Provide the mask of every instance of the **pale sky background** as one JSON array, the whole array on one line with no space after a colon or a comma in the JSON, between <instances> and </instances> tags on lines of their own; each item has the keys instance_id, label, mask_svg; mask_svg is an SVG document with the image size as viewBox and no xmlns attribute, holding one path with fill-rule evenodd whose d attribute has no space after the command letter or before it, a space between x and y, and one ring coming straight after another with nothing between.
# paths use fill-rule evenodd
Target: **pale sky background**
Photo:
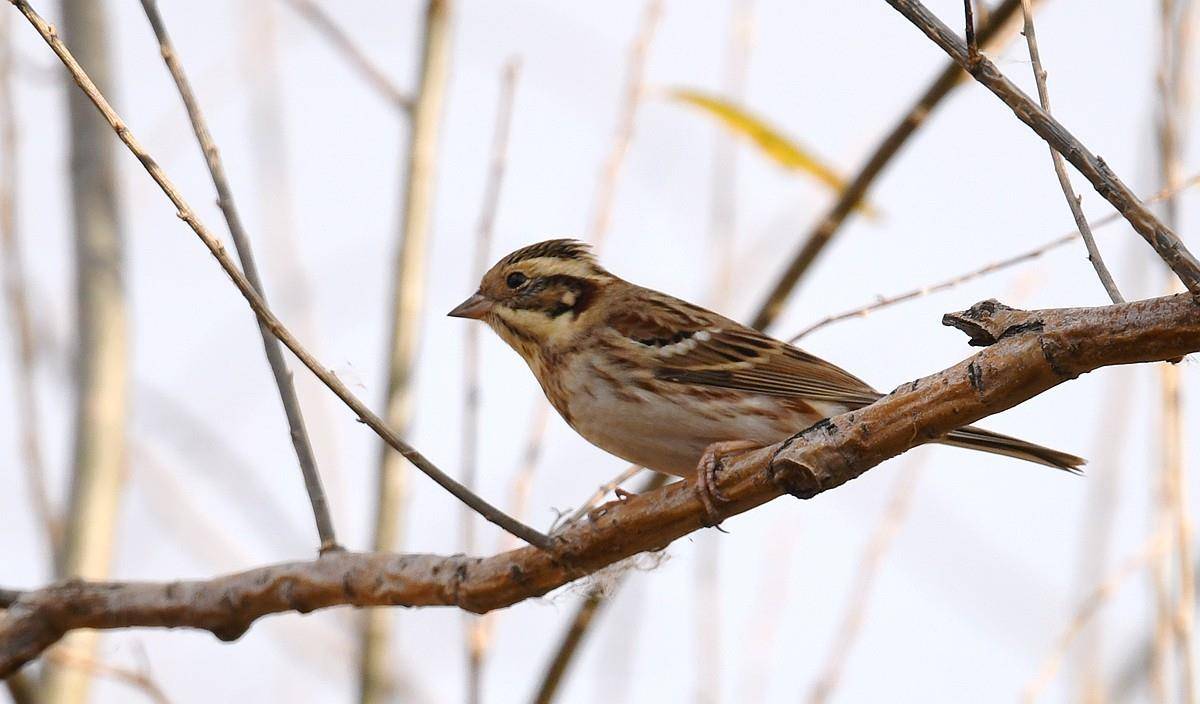
<instances>
[{"instance_id":1,"label":"pale sky background","mask_svg":"<svg viewBox=\"0 0 1200 704\"><path fill-rule=\"evenodd\" d=\"M1078 577L1086 505L1101 476L1116 474L1118 503L1110 522L1113 565L1139 549L1151 530L1157 456L1157 370L1149 367L1094 372L981 424L1091 458L1086 478L954 449L919 449L809 502L784 499L677 542L656 569L633 574L590 636L560 702L694 702L701 682L697 581L705 542L719 545L718 627L720 701L792 702L807 695L832 645L862 552L906 463L923 463L911 507L876 580L866 621L833 700L1012 701L1033 676L1089 590ZM161 8L221 149L277 312L374 408L382 398L385 324L405 123L304 21L278 2L161 0ZM255 324L244 302L134 159L121 150L134 375L129 471L114 576L131 579L196 578L313 554L317 538ZM522 58L508 171L490 260L542 238L585 234L602 162L611 146L628 52L644 7L641 2L472 1L455 6L451 74L442 139L412 442L452 475L459 472L463 322L443 315L476 287L469 274L502 64ZM824 316L1027 250L1073 227L1044 144L986 90L971 82L948 99L870 192L881 221L851 220L772 329L785 336ZM757 0L745 102L847 173L853 170L945 63L945 55L882 0ZM1158 190L1152 139L1158 3L1046 0L1037 29L1056 115L1140 194ZM61 497L70 453L70 387L64 362L73 302L63 69L28 25L6 6L23 69L16 87L22 133L20 222L36 317L46 337L38 384L50 478ZM708 245L714 126L692 110L651 96L640 109L602 262L625 279L704 302L716 263ZM265 618L233 645L202 632L122 631L104 637L104 659L149 670L174 701L348 701L355 689L353 611ZM940 315L992 296L1020 306L1102 305L1107 299L1079 243L999 275L817 332L803 344L886 390L970 355L964 335L940 325ZM223 231L211 184L138 2L108 2L118 79L112 102L211 228ZM743 147L738 150L736 286L720 312L745 319L832 195ZM300 368L297 373L341 539L351 549L367 547L378 440ZM490 333L485 335L480 494L503 504L541 392L519 358ZM484 686L488 704L528 700L582 590L569 588L500 612ZM721 89L732 2L669 0L646 69L650 86ZM0 586L32 587L48 579L43 543L30 509L15 428L10 330L0 352L0 469L7 478L0 506ZM461 702L465 670L461 615L449 609L396 610L398 661L425 702ZM554 417L530 501L530 521L541 529L625 466L587 443ZM401 86L412 86L422 3L346 0L323 3ZM1153 624L1151 581L1140 573L1103 610L1107 680L1137 651ZM458 551L458 503L415 472L406 548L443 554ZM1096 235L1127 296L1163 291L1167 271L1128 226L1118 223ZM263 16L275 21L286 162L268 157L254 123L254 82L263 69ZM1010 78L1033 90L1023 43L993 55ZM1075 686L1068 667L1041 699L1066 702ZM1085 212L1096 218L1112 210L1078 177ZM102 681L95 701L131 701L128 687ZM928 3L951 26L961 26L961 1ZM1188 240L1198 201L1183 197L1181 234ZM1191 359L1182 365L1187 392L1200 388L1200 373ZM34 7L56 22L58 5L42 0ZM488 553L499 537L489 525L480 532ZM1183 168L1189 175L1200 161L1190 148ZM1198 427L1194 401L1185 427Z\"/></svg>"}]
</instances>

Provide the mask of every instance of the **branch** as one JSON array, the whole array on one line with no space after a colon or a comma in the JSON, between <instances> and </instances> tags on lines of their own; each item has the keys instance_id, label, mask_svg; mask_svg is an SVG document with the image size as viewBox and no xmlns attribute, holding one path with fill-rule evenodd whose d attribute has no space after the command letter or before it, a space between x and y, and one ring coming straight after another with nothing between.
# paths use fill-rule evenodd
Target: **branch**
<instances>
[{"instance_id":1,"label":"branch","mask_svg":"<svg viewBox=\"0 0 1200 704\"><path fill-rule=\"evenodd\" d=\"M1089 259L1109 296L1113 303L1122 303L1125 299L1121 294L1110 272L1104 262L1087 221L1082 211L1079 198L1075 193L1061 155L1051 146L1050 152L1055 173L1089 255ZM1040 102L1041 108L1050 116L1051 110L1046 80L1047 74L1042 66L1030 4L1030 0L1022 0L1023 22L1023 34L1025 35Z\"/></svg>"},{"instance_id":2,"label":"branch","mask_svg":"<svg viewBox=\"0 0 1200 704\"><path fill-rule=\"evenodd\" d=\"M834 204L806 235L803 243L762 303L751 324L755 329L765 329L778 317L787 298L833 238L849 215L863 198L876 179L912 136L926 121L933 110L966 76L953 60L942 71L901 119L881 141L858 172L842 192ZM992 13L977 33L977 39L985 48L997 44L1005 34L1004 30L1020 6L1020 0L1005 0Z\"/></svg>"},{"instance_id":3,"label":"branch","mask_svg":"<svg viewBox=\"0 0 1200 704\"><path fill-rule=\"evenodd\" d=\"M229 256L220 242L197 217L181 194L152 157L145 150L78 63L50 25L28 5L27 0L9 0L20 10L64 64L78 85L100 111L121 140L138 159L156 183L177 209L177 215L195 232L239 290L254 312L276 337L368 426L390 445L442 487L495 524L531 544L543 549L551 547L550 538L514 520L464 487L439 469L419 452L408 444L348 389L334 373L320 363L273 313Z\"/></svg>"},{"instance_id":4,"label":"branch","mask_svg":"<svg viewBox=\"0 0 1200 704\"><path fill-rule=\"evenodd\" d=\"M356 44L347 32L320 6L311 0L285 0L285 4L310 23L362 76L382 97L403 113L407 115L413 108L413 100L393 82L384 71L373 62Z\"/></svg>"},{"instance_id":5,"label":"branch","mask_svg":"<svg viewBox=\"0 0 1200 704\"><path fill-rule=\"evenodd\" d=\"M11 35L8 14L0 22L0 153L5 154L0 170L0 282L2 282L14 349L16 420L30 501L45 538L51 565L58 564L62 538L61 521L56 517L47 486L47 474L41 446L40 416L35 385L36 372L34 319L30 311L28 285L25 272L24 255L18 230L19 176L19 138L13 87L14 71L14 42Z\"/></svg>"},{"instance_id":6,"label":"branch","mask_svg":"<svg viewBox=\"0 0 1200 704\"><path fill-rule=\"evenodd\" d=\"M835 314L829 315L811 324L788 339L788 344L794 344L811 333L834 323L856 317L866 317L871 313L890 306L953 288L976 278L996 272L1039 257L1054 249L1061 247L1075 240L1081 233L1075 230L1005 259L995 261L973 270L953 276L935 283L924 285L899 294L877 298L874 302ZM1194 174L1186 180L1145 198L1145 203L1153 203L1173 196L1185 189L1200 183L1200 174ZM1096 229L1121 219L1120 213L1112 213L1088 223L1091 229Z\"/></svg>"},{"instance_id":7,"label":"branch","mask_svg":"<svg viewBox=\"0 0 1200 704\"><path fill-rule=\"evenodd\" d=\"M1044 111L1002 74L986 56L969 57L967 48L961 39L917 0L885 0L908 19L981 83L1012 109L1015 115L1065 158L1092 183L1098 193L1111 203L1152 247L1192 293L1200 295L1200 263L1179 239L1172 229L1160 221L1112 171L1102 159L1091 152L1060 123Z\"/></svg>"},{"instance_id":8,"label":"branch","mask_svg":"<svg viewBox=\"0 0 1200 704\"><path fill-rule=\"evenodd\" d=\"M161 54L180 94L218 195L218 205L226 221L246 279L265 304L266 296L254 257L251 244L236 207L220 155L158 10L156 0L142 0L142 6L159 44ZM280 395L292 441L312 509L322 551L338 547L333 523L291 372L284 360L281 345L264 323L260 321L259 328L267 360Z\"/></svg>"},{"instance_id":9,"label":"branch","mask_svg":"<svg viewBox=\"0 0 1200 704\"><path fill-rule=\"evenodd\" d=\"M710 522L692 485L678 482L607 506L590 520L571 523L555 537L553 551L526 547L489 557L371 554L332 551L309 561L272 565L209 580L164 583L67 581L29 592L0 592L0 605L10 605L0 618L0 677L7 676L72 630L80 628L185 627L207 630L223 640L237 639L261 616L290 611L306 612L334 606L454 606L480 614L541 595L640 552L659 550ZM724 516L740 514L787 493L806 499L845 483L887 459L962 426L1014 406L1079 375L1103 366L1175 359L1200 350L1200 309L1189 294L1103 307L1019 311L990 300L944 318L945 323L966 331L984 350L950 368L903 385L870 406L825 420L776 445L730 459L723 472Z\"/></svg>"},{"instance_id":10,"label":"branch","mask_svg":"<svg viewBox=\"0 0 1200 704\"><path fill-rule=\"evenodd\" d=\"M424 3L418 57L418 82L407 132L406 150L400 164L399 190L400 208L391 276L392 286L386 308L388 336L384 353L385 375L384 416L388 425L407 433L412 423L415 367L423 317L426 288L428 242L431 235L435 193L439 138L451 56L451 0L428 0ZM377 552L396 552L402 548L410 471L403 458L384 443L379 449L371 530L372 549ZM359 667L359 704L381 704L397 697L391 640L392 621L390 613L375 611L363 614L360 630ZM472 492L472 470L468 466L464 475L465 491Z\"/></svg>"}]
</instances>

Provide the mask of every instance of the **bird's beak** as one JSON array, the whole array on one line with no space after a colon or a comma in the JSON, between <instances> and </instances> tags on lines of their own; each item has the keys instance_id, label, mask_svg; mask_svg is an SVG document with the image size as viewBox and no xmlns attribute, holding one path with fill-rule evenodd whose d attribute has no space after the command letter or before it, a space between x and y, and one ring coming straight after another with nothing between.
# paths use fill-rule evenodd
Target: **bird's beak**
<instances>
[{"instance_id":1,"label":"bird's beak","mask_svg":"<svg viewBox=\"0 0 1200 704\"><path fill-rule=\"evenodd\" d=\"M480 293L476 293L464 301L448 313L448 316L453 317L474 319L478 320L483 318L493 307L493 302Z\"/></svg>"}]
</instances>

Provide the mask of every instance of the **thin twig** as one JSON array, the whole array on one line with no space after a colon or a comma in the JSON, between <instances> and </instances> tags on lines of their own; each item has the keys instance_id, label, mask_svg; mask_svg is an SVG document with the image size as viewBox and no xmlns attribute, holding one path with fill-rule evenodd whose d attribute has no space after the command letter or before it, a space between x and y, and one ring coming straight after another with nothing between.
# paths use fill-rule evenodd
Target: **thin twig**
<instances>
[{"instance_id":1,"label":"thin twig","mask_svg":"<svg viewBox=\"0 0 1200 704\"><path fill-rule=\"evenodd\" d=\"M312 0L285 0L285 4L290 7L303 18L340 53L353 68L387 101L406 115L413 109L413 100L393 82L391 78L364 53L346 30L341 27L322 7Z\"/></svg>"},{"instance_id":2,"label":"thin twig","mask_svg":"<svg viewBox=\"0 0 1200 704\"><path fill-rule=\"evenodd\" d=\"M843 613L834 642L827 656L820 675L810 691L808 701L812 704L828 701L839 680L852 648L863 625L871 597L874 582L884 557L908 515L923 460L928 455L918 455L909 461L895 481L887 506L861 556L851 588L846 592L849 600Z\"/></svg>"},{"instance_id":3,"label":"thin twig","mask_svg":"<svg viewBox=\"0 0 1200 704\"><path fill-rule=\"evenodd\" d=\"M157 0L142 0L143 9L158 41L160 52L176 86L188 115L192 128L205 159L218 199L218 203L227 224L246 279L265 304L267 299L254 257L251 243L239 215L218 149L157 8ZM280 396L299 466L311 506L322 551L338 548L335 530L313 450L291 373L283 357L282 345L261 321L259 328L266 356Z\"/></svg>"},{"instance_id":4,"label":"thin twig","mask_svg":"<svg viewBox=\"0 0 1200 704\"><path fill-rule=\"evenodd\" d=\"M66 648L56 648L47 653L47 659L56 665L68 668L81 670L102 677L123 683L141 692L149 700L158 704L170 704L170 700L162 688L147 672L110 664L97 659L85 653L76 652Z\"/></svg>"},{"instance_id":5,"label":"thin twig","mask_svg":"<svg viewBox=\"0 0 1200 704\"><path fill-rule=\"evenodd\" d=\"M760 306L751 323L756 329L765 329L778 317L791 293L835 236L850 214L854 211L876 179L927 119L932 112L967 76L952 60L937 76L899 121L883 138L831 207L811 228ZM1020 0L1004 0L989 16L977 33L977 40L984 49L997 45L1009 35L1007 31L1020 6Z\"/></svg>"},{"instance_id":6,"label":"thin twig","mask_svg":"<svg viewBox=\"0 0 1200 704\"><path fill-rule=\"evenodd\" d=\"M569 517L568 523L582 519L610 493L643 470L639 465L631 465L614 477L597 488Z\"/></svg>"},{"instance_id":7,"label":"thin twig","mask_svg":"<svg viewBox=\"0 0 1200 704\"><path fill-rule=\"evenodd\" d=\"M115 550L126 467L126 436L129 410L129 351L128 312L125 290L124 232L117 167L117 148L103 123L97 119L86 99L64 82L68 107L70 167L68 171L75 250L75 357L76 365L70 490L65 506L62 544L56 568L57 576L102 579L109 575ZM62 4L63 25L101 85L112 86L113 67L107 5L86 0L64 0ZM85 672L48 664L43 678L41 696L53 704L82 704L87 700L91 677ZM82 653L94 653L98 646L98 634L82 631L67 638L68 647Z\"/></svg>"},{"instance_id":8,"label":"thin twig","mask_svg":"<svg viewBox=\"0 0 1200 704\"><path fill-rule=\"evenodd\" d=\"M181 194L150 155L145 150L78 63L50 25L30 7L27 0L9 0L17 7L65 65L78 85L100 111L121 140L138 159L177 209L177 216L195 232L239 290L254 312L283 343L336 395L369 427L386 442L450 493L476 510L488 520L541 549L549 549L553 542L546 536L513 520L501 511L465 489L462 485L441 471L420 453L405 442L360 400L327 368L308 352L258 295L218 240L197 217Z\"/></svg>"},{"instance_id":9,"label":"thin twig","mask_svg":"<svg viewBox=\"0 0 1200 704\"><path fill-rule=\"evenodd\" d=\"M1080 540L1078 575L1075 580L1076 593L1085 593L1093 585L1101 582L1109 568L1113 538L1117 527L1116 514L1118 502L1125 495L1120 490L1124 465L1122 452L1133 387L1133 373L1125 371L1115 377L1106 391L1101 393L1100 416L1096 423L1089 454L1093 459L1089 467L1089 479L1083 519L1079 530ZM1074 669L1078 682L1073 701L1086 702L1118 701L1108 696L1104 680L1102 621L1098 615L1080 635L1081 640Z\"/></svg>"},{"instance_id":10,"label":"thin twig","mask_svg":"<svg viewBox=\"0 0 1200 704\"><path fill-rule=\"evenodd\" d=\"M591 222L588 232L588 241L598 249L603 243L610 225L618 180L633 136L637 111L645 91L645 71L650 47L663 11L663 0L649 0L645 6L637 35L630 47L629 58L627 62L625 84L612 146L603 166L593 207Z\"/></svg>"},{"instance_id":11,"label":"thin twig","mask_svg":"<svg viewBox=\"0 0 1200 704\"><path fill-rule=\"evenodd\" d=\"M608 593L598 589L591 590L577 608L568 628L564 633L540 681L538 689L533 698L534 704L550 704L554 701L563 682L567 669L572 662L595 616L611 597L618 582Z\"/></svg>"},{"instance_id":12,"label":"thin twig","mask_svg":"<svg viewBox=\"0 0 1200 704\"><path fill-rule=\"evenodd\" d=\"M520 72L520 61L512 57L503 67L488 167L488 172L476 235L474 264L472 274L472 281L481 279L486 271L498 211L506 164L515 93ZM481 391L480 370L480 326L470 325L465 327L464 356L464 382L465 392L462 439L463 484L474 491L478 466L479 417ZM482 699L482 672L489 642L490 631L484 617L466 615L465 634L468 666L467 701L478 704ZM461 544L465 554L473 554L476 549L474 513L464 508L461 517Z\"/></svg>"},{"instance_id":13,"label":"thin twig","mask_svg":"<svg viewBox=\"0 0 1200 704\"><path fill-rule=\"evenodd\" d=\"M1109 296L1113 303L1122 303L1124 299L1104 261L1080 206L1080 199L1075 193L1066 170L1064 160L1054 147L1049 148L1055 173L1088 253L1089 259ZM1047 74L1042 65L1038 47L1030 0L1022 0L1023 22L1023 29L1031 61L1041 107L1049 117L1051 113L1050 102L1046 80ZM967 0L968 8L971 0Z\"/></svg>"},{"instance_id":14,"label":"thin twig","mask_svg":"<svg viewBox=\"0 0 1200 704\"><path fill-rule=\"evenodd\" d=\"M1161 423L1164 517L1174 522L1175 567L1178 571L1178 582L1175 589L1169 590L1160 606L1160 612L1177 645L1179 696L1185 702L1196 702L1196 686L1194 633L1195 587L1192 560L1192 528L1188 500L1188 479L1184 450L1184 423L1182 375L1177 365L1162 365L1159 369L1163 408ZM1188 114L1186 105L1193 4L1188 0L1163 0L1160 4L1160 54L1157 80L1159 101L1158 138L1159 163L1163 186L1169 188L1177 184L1181 176L1180 166ZM1164 219L1172 229L1179 226L1179 209L1174 198L1165 201ZM1171 557L1162 559L1165 574L1171 569ZM1177 591L1171 601L1169 591ZM1168 289L1173 291L1177 288L1169 284Z\"/></svg>"},{"instance_id":15,"label":"thin twig","mask_svg":"<svg viewBox=\"0 0 1200 704\"><path fill-rule=\"evenodd\" d=\"M584 638L589 631L596 616L605 604L612 599L628 576L628 572L616 575L604 589L596 588L589 590L587 597L578 605L543 674L534 698L535 704L550 704L557 697L566 674L578 653ZM660 473L652 473L640 486L637 493L642 494L654 491L666 484L668 476ZM597 492L601 498L610 490L620 484L626 474L631 476L642 469L635 466L628 469ZM564 528L581 525L576 516L587 515L582 506ZM594 495L584 503L584 508L596 500Z\"/></svg>"},{"instance_id":16,"label":"thin twig","mask_svg":"<svg viewBox=\"0 0 1200 704\"><path fill-rule=\"evenodd\" d=\"M384 416L388 425L407 435L412 420L416 370L415 364L423 318L428 245L432 230L440 126L449 71L452 3L448 0L428 0L425 4L419 50L418 84L412 109L405 152L401 160L399 220L387 316L388 335L384 356L387 382L384 397ZM403 457L384 444L379 449L372 531L372 548L377 551L397 551L402 548L409 488L409 472ZM391 650L392 613L374 609L363 614L359 667L359 704L382 704L396 697Z\"/></svg>"},{"instance_id":17,"label":"thin twig","mask_svg":"<svg viewBox=\"0 0 1200 704\"><path fill-rule=\"evenodd\" d=\"M956 287L972 280L1037 258L1053 250L1070 243L1081 235L1076 230L1043 243L1033 248L1007 258L993 262L976 269L930 284L901 293L879 298L874 302L825 317L809 325L787 340L793 344L810 334L831 324L856 317L865 317L881 309ZM1164 189L1146 198L1144 202L1153 203L1175 195L1199 183L1200 177L1198 173L1171 188ZM1090 228L1095 229L1120 221L1122 217L1118 212L1090 221Z\"/></svg>"},{"instance_id":18,"label":"thin twig","mask_svg":"<svg viewBox=\"0 0 1200 704\"><path fill-rule=\"evenodd\" d=\"M964 0L964 16L965 28L964 33L969 52L973 57L979 54L979 48L976 36L975 21L973 7L973 0Z\"/></svg>"},{"instance_id":19,"label":"thin twig","mask_svg":"<svg viewBox=\"0 0 1200 704\"><path fill-rule=\"evenodd\" d=\"M1193 294L1200 295L1200 263L1181 241L1174 231L1152 213L1108 166L1103 159L1095 155L1059 122L1044 111L1002 74L992 61L982 54L970 60L964 42L918 0L885 0L963 67L979 82L990 90L1013 111L1016 116L1069 161L1130 224L1157 253Z\"/></svg>"},{"instance_id":20,"label":"thin twig","mask_svg":"<svg viewBox=\"0 0 1200 704\"><path fill-rule=\"evenodd\" d=\"M15 354L16 423L19 435L30 499L36 518L42 529L52 564L58 564L62 538L62 522L56 518L50 499L41 447L40 415L34 381L36 377L35 342L24 264L24 256L18 231L19 171L19 134L13 95L13 43L9 28L10 14L6 12L0 20L0 153L4 154L0 174L0 269Z\"/></svg>"},{"instance_id":21,"label":"thin twig","mask_svg":"<svg viewBox=\"0 0 1200 704\"><path fill-rule=\"evenodd\" d=\"M1168 526L1162 526L1141 547L1106 578L1081 602L1067 626L1056 641L1051 651L1043 660L1036 675L1025 687L1022 694L1022 701L1032 703L1053 679L1062 661L1075 638L1095 614L1125 582L1128 578L1142 569L1165 550L1169 531Z\"/></svg>"}]
</instances>

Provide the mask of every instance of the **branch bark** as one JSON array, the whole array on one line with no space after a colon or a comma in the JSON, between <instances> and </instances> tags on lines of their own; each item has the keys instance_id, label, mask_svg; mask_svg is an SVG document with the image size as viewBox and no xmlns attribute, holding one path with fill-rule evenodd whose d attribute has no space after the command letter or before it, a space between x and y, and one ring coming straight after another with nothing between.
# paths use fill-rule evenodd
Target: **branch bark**
<instances>
[{"instance_id":1,"label":"branch bark","mask_svg":"<svg viewBox=\"0 0 1200 704\"><path fill-rule=\"evenodd\" d=\"M9 606L0 618L0 678L9 675L67 633L78 628L185 627L208 630L223 640L237 639L261 616L288 611L306 612L338 605L454 606L480 614L535 597L640 552L660 549L709 523L703 507L691 484L678 482L658 490L604 506L590 520L573 522L556 535L552 551L526 547L489 557L375 554L332 551L313 560L268 566L209 580L162 583L68 581L31 591L0 590L0 606ZM1104 307L1020 311L990 300L944 318L943 323L961 329L985 349L948 369L903 385L869 407L824 420L777 445L730 459L723 473L726 516L746 512L787 492L806 499L845 483L887 459L967 424L1016 405L1098 367L1175 359L1200 350L1200 308L1188 293L1178 295Z\"/></svg>"},{"instance_id":2,"label":"branch bark","mask_svg":"<svg viewBox=\"0 0 1200 704\"><path fill-rule=\"evenodd\" d=\"M1102 159L1091 152L1064 126L1044 111L1001 73L995 65L982 54L971 55L961 39L917 0L885 0L904 16L1011 109L1015 115L1068 161L1092 183L1098 193L1111 203L1152 247L1191 292L1200 296L1200 263L1181 241L1172 229L1158 219L1119 178Z\"/></svg>"}]
</instances>

